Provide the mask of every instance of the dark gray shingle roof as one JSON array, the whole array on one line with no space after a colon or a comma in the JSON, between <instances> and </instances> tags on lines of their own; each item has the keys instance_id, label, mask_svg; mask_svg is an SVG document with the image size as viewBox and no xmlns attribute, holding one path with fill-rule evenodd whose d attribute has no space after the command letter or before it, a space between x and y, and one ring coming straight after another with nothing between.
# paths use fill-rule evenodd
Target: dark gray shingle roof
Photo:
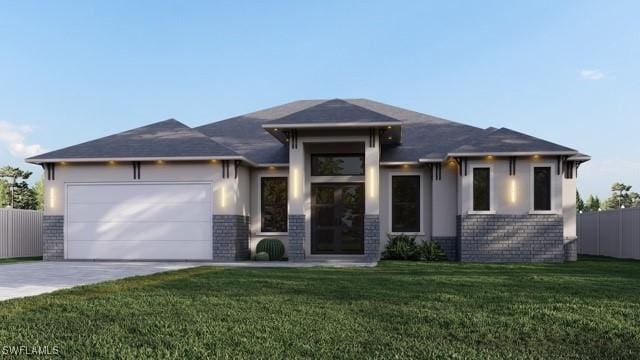
<instances>
[{"instance_id":1,"label":"dark gray shingle roof","mask_svg":"<svg viewBox=\"0 0 640 360\"><path fill-rule=\"evenodd\" d=\"M333 99L321 103L268 122L264 125L280 126L285 125L316 125L339 124L363 124L363 125L376 123L381 124L391 124L400 123L397 119L383 114L379 112L373 111L344 100L338 99Z\"/></svg>"},{"instance_id":2,"label":"dark gray shingle roof","mask_svg":"<svg viewBox=\"0 0 640 360\"><path fill-rule=\"evenodd\" d=\"M100 159L126 158L185 157L232 156L239 156L234 151L216 142L202 134L173 119L169 119L142 127L76 145L29 158L28 160L67 159L93 158Z\"/></svg>"},{"instance_id":3,"label":"dark gray shingle roof","mask_svg":"<svg viewBox=\"0 0 640 360\"><path fill-rule=\"evenodd\" d=\"M552 152L556 153L569 152L576 152L576 150L566 147L522 133L506 128L496 129L488 129L484 133L469 139L466 143L451 150L450 152L456 154L479 153L518 153L523 152L527 153L538 152Z\"/></svg>"}]
</instances>

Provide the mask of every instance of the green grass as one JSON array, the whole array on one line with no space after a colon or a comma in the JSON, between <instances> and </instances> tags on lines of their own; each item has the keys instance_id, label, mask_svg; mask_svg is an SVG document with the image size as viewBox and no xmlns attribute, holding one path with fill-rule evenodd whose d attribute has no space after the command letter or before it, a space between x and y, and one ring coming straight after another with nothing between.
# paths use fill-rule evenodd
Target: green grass
<instances>
[{"instance_id":1,"label":"green grass","mask_svg":"<svg viewBox=\"0 0 640 360\"><path fill-rule=\"evenodd\" d=\"M9 264L22 262L29 261L41 261L43 257L39 256L41 257L24 257L8 258L4 258L0 259L0 265L5 264Z\"/></svg>"},{"instance_id":2,"label":"green grass","mask_svg":"<svg viewBox=\"0 0 640 360\"><path fill-rule=\"evenodd\" d=\"M0 345L56 346L68 357L185 358L222 357L245 358L541 358L631 358L640 356L640 261L627 261L599 258L586 258L576 263L529 265L498 265L443 263L383 262L376 268L342 269L231 269L203 267L82 287L26 299L11 300L0 304Z\"/></svg>"}]
</instances>

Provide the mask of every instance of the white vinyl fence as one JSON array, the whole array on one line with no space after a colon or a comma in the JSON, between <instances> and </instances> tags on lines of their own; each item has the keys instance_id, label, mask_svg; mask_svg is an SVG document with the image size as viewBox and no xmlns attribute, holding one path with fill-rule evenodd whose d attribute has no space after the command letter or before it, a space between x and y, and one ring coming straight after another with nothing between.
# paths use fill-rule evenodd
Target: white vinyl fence
<instances>
[{"instance_id":1,"label":"white vinyl fence","mask_svg":"<svg viewBox=\"0 0 640 360\"><path fill-rule=\"evenodd\" d=\"M577 223L579 254L596 255L600 255L621 258L640 259L640 208L629 208L625 209L611 210L578 214Z\"/></svg>"},{"instance_id":2,"label":"white vinyl fence","mask_svg":"<svg viewBox=\"0 0 640 360\"><path fill-rule=\"evenodd\" d=\"M42 243L42 211L8 209L0 209L0 258L42 256L43 252Z\"/></svg>"}]
</instances>

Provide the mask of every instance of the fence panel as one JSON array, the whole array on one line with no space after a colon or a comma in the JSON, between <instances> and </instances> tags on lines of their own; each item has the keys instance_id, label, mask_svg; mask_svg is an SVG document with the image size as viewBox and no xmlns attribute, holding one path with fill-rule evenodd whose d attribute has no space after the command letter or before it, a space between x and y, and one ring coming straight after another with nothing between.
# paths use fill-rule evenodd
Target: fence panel
<instances>
[{"instance_id":1,"label":"fence panel","mask_svg":"<svg viewBox=\"0 0 640 360\"><path fill-rule=\"evenodd\" d=\"M0 209L0 258L22 257L33 256L42 256L42 212L30 210L4 209Z\"/></svg>"},{"instance_id":2,"label":"fence panel","mask_svg":"<svg viewBox=\"0 0 640 360\"><path fill-rule=\"evenodd\" d=\"M577 229L579 240L579 253L581 254L610 256L620 258L640 259L640 208L630 208L628 209L621 209L579 214L577 223L578 229Z\"/></svg>"}]
</instances>

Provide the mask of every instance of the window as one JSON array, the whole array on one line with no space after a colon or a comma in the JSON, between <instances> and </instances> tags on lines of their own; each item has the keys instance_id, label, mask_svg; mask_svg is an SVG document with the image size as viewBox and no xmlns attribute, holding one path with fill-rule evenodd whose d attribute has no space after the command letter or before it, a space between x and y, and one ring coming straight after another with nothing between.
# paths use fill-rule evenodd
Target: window
<instances>
[{"instance_id":1,"label":"window","mask_svg":"<svg viewBox=\"0 0 640 360\"><path fill-rule=\"evenodd\" d=\"M551 211L551 167L534 167L534 211Z\"/></svg>"},{"instance_id":2,"label":"window","mask_svg":"<svg viewBox=\"0 0 640 360\"><path fill-rule=\"evenodd\" d=\"M413 232L420 232L420 209L420 203L421 199L420 188L420 176L392 176L392 191L391 195L392 199L392 233Z\"/></svg>"},{"instance_id":3,"label":"window","mask_svg":"<svg viewBox=\"0 0 640 360\"><path fill-rule=\"evenodd\" d=\"M473 168L473 211L491 211L490 197L491 199L490 168Z\"/></svg>"},{"instance_id":4,"label":"window","mask_svg":"<svg viewBox=\"0 0 640 360\"><path fill-rule=\"evenodd\" d=\"M287 204L288 195L287 188L287 177L263 177L261 180L261 232L287 232L287 219L288 215Z\"/></svg>"},{"instance_id":5,"label":"window","mask_svg":"<svg viewBox=\"0 0 640 360\"><path fill-rule=\"evenodd\" d=\"M364 175L364 155L360 154L338 155L340 154L329 154L321 155L315 154L311 156L311 176L360 176Z\"/></svg>"}]
</instances>

